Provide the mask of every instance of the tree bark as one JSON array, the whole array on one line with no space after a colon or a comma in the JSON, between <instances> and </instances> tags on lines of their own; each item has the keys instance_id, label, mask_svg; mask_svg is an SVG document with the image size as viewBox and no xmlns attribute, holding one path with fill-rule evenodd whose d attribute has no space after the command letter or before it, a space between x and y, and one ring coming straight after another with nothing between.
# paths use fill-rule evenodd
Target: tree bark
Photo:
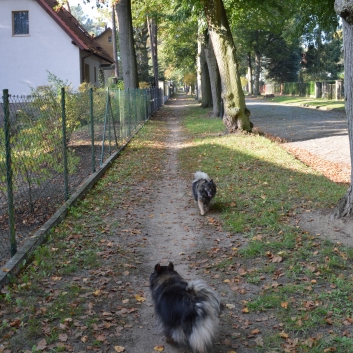
<instances>
[{"instance_id":1,"label":"tree bark","mask_svg":"<svg viewBox=\"0 0 353 353\"><path fill-rule=\"evenodd\" d=\"M344 56L344 73L345 71L344 79L345 107L348 124L348 133L350 146L351 166L351 184L345 196L342 197L331 216L334 219L345 217L353 217L353 98L353 68L352 64L353 56L353 0L335 0L335 10L337 14L341 16L343 25Z\"/></svg>"},{"instance_id":2,"label":"tree bark","mask_svg":"<svg viewBox=\"0 0 353 353\"><path fill-rule=\"evenodd\" d=\"M211 87L213 109L212 113L212 117L217 117L220 115L221 105L221 81L219 71L215 54L213 48L212 43L209 39L207 49L205 49L205 55L209 71L209 75Z\"/></svg>"},{"instance_id":3,"label":"tree bark","mask_svg":"<svg viewBox=\"0 0 353 353\"><path fill-rule=\"evenodd\" d=\"M252 125L249 118L250 113L245 104L245 99L241 84L236 54L236 50L226 14L222 0L205 0L204 4L204 8L209 30L209 34L213 45L221 78L222 86L222 96L224 104L224 113L223 120L228 132L234 132L241 130L251 131Z\"/></svg>"},{"instance_id":4,"label":"tree bark","mask_svg":"<svg viewBox=\"0 0 353 353\"><path fill-rule=\"evenodd\" d=\"M113 53L113 57L115 62L115 66L114 71L116 79L120 78L119 77L119 68L117 50L116 25L116 21L115 8L113 4L112 9L112 35Z\"/></svg>"},{"instance_id":5,"label":"tree bark","mask_svg":"<svg viewBox=\"0 0 353 353\"><path fill-rule=\"evenodd\" d=\"M131 0L120 0L116 5L117 19L121 58L123 79L124 81L124 89L133 88L138 88L138 79L136 57L134 43L131 9Z\"/></svg>"},{"instance_id":6,"label":"tree bark","mask_svg":"<svg viewBox=\"0 0 353 353\"><path fill-rule=\"evenodd\" d=\"M202 40L201 43L200 61L201 67L201 90L202 94L201 101L201 106L204 108L210 108L212 105L212 99L211 86L210 81L209 70L206 59L205 51L205 47L204 40Z\"/></svg>"},{"instance_id":7,"label":"tree bark","mask_svg":"<svg viewBox=\"0 0 353 353\"><path fill-rule=\"evenodd\" d=\"M154 75L155 87L158 87L158 67L157 46L157 24L156 19L152 17L152 18L147 17L147 21L150 40L151 50L152 62Z\"/></svg>"},{"instance_id":8,"label":"tree bark","mask_svg":"<svg viewBox=\"0 0 353 353\"><path fill-rule=\"evenodd\" d=\"M201 51L203 50L202 41L199 34L197 44L198 44L197 63L197 95L196 99L201 103L202 99L202 95L201 78Z\"/></svg>"},{"instance_id":9,"label":"tree bark","mask_svg":"<svg viewBox=\"0 0 353 353\"><path fill-rule=\"evenodd\" d=\"M260 95L260 82L261 64L261 53L257 51L255 53L255 71L254 94L256 95Z\"/></svg>"},{"instance_id":10,"label":"tree bark","mask_svg":"<svg viewBox=\"0 0 353 353\"><path fill-rule=\"evenodd\" d=\"M253 76L252 69L251 54L252 53L248 52L248 93L252 95L253 95L254 91L253 90L253 81L252 74Z\"/></svg>"}]
</instances>

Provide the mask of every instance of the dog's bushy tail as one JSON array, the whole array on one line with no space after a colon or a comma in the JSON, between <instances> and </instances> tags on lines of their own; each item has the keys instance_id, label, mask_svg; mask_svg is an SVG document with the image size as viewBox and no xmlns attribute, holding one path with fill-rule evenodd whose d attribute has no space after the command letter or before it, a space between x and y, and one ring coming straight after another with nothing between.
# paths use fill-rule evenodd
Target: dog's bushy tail
<instances>
[{"instance_id":1,"label":"dog's bushy tail","mask_svg":"<svg viewBox=\"0 0 353 353\"><path fill-rule=\"evenodd\" d=\"M194 173L194 178L193 183L199 181L197 180L205 179L208 183L211 179L208 175L208 174L201 171L198 171Z\"/></svg>"},{"instance_id":2,"label":"dog's bushy tail","mask_svg":"<svg viewBox=\"0 0 353 353\"><path fill-rule=\"evenodd\" d=\"M194 293L196 299L197 311L197 316L191 334L188 338L189 345L193 350L195 352L202 353L206 353L208 348L212 345L212 341L218 329L219 324L220 302L218 295L202 280L196 280L188 282L187 290Z\"/></svg>"}]
</instances>

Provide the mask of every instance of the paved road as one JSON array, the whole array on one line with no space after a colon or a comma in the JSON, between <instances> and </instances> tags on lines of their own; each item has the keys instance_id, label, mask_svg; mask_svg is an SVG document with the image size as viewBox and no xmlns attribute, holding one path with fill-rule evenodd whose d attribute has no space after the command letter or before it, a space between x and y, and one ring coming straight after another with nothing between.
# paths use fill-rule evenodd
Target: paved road
<instances>
[{"instance_id":1,"label":"paved road","mask_svg":"<svg viewBox=\"0 0 353 353\"><path fill-rule=\"evenodd\" d=\"M350 166L350 157L349 142L347 130L347 123L344 112L340 111L328 111L285 104L272 103L266 100L254 99L247 99L246 104L251 113L250 120L262 131L284 139L294 147L303 149L324 159L336 163L343 163Z\"/></svg>"}]
</instances>

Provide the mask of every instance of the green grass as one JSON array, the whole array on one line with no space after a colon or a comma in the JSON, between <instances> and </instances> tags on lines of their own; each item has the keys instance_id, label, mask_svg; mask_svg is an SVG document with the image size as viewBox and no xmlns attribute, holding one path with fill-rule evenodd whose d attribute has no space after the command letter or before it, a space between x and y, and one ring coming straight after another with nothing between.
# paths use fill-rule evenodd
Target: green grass
<instances>
[{"instance_id":1,"label":"green grass","mask_svg":"<svg viewBox=\"0 0 353 353\"><path fill-rule=\"evenodd\" d=\"M333 208L347 187L333 183L319 173L304 165L274 143L261 136L249 134L224 134L223 120L209 118L207 110L196 107L186 108L182 122L187 138L179 153L179 162L186 175L199 169L209 173L215 180L218 190L208 217L214 217L221 220L223 230L229 233L229 237L240 233L242 242L212 255L212 266L207 266L208 279L218 275L221 287L226 279L246 288L246 300L237 292L231 292L235 301L247 307L253 327L261 324L263 344L254 348L258 353L285 352L287 343L296 346L291 351L321 353L326 351L352 352L352 337L343 333L350 328L342 324L347 317L352 318L353 286L353 250L340 244L334 244L299 228L294 221L296 213ZM165 150L159 141L163 140L166 130L165 121L156 119L146 126L119 158L119 164L111 169L83 201L71 209L65 221L52 232L46 244L37 250L30 264L1 295L0 309L4 316L0 330L0 336L6 339L6 348L13 351L32 349L45 334L48 344L58 343L58 326L66 324L72 332L69 339L74 341L80 351L85 351L87 345L98 348L104 344L92 334L107 323L103 314L110 310L115 313L121 309L122 300L129 299L134 293L130 285L136 278L144 263L137 252L132 253L131 246L118 243L112 247L107 245L125 221L116 218L114 208L133 210L135 204L129 197L138 184L159 179ZM113 324L108 337L114 337L116 327L122 327L135 321L134 312L126 316L113 315ZM113 306L109 307L106 297L94 294L98 289L113 296ZM209 257L212 250L205 247L199 256ZM255 321L263 314L270 322ZM226 316L233 326L237 318ZM253 343L251 338L246 331L244 338ZM128 269L131 277L121 275ZM16 327L15 319L20 320L21 325ZM239 331L233 327L230 336ZM84 345L80 334L88 340ZM142 266L127 267L139 262ZM241 275L238 268L246 269ZM279 335L284 331L288 338ZM143 198L135 202L144 203ZM240 317L240 310L234 315Z\"/></svg>"},{"instance_id":2,"label":"green grass","mask_svg":"<svg viewBox=\"0 0 353 353\"><path fill-rule=\"evenodd\" d=\"M241 233L243 238L249 241L228 258L218 262L214 267L214 271L226 271L231 279L232 264L241 263L243 267L250 269L256 265L256 270L249 271L240 279L251 285L261 286L261 294L246 301L246 305L250 313L254 315L264 312L269 316L273 315L276 322L281 323L280 329L288 335L289 339L297 339L295 346L296 352L323 352L333 346L336 351L345 352L346 346L351 348L346 352L353 352L352 339L344 336L345 327L342 323L346 317L353 317L352 302L353 284L351 270L353 266L351 248L322 239L303 230L293 222L295 214L333 208L346 191L346 187L332 182L318 172L301 163L275 143L261 136L249 134L222 134L224 124L218 119L207 119L201 109L198 116L194 112L186 117L183 124L191 142L180 151L179 160L185 171L202 170L208 173L217 183L217 194L212 207L213 212L223 220L223 227L231 233ZM286 341L276 333L270 330L265 335L263 346L255 347L258 352L282 352L281 348ZM275 100L290 103L308 103L307 99L288 97L276 97ZM331 314L332 322L327 323Z\"/></svg>"},{"instance_id":3,"label":"green grass","mask_svg":"<svg viewBox=\"0 0 353 353\"><path fill-rule=\"evenodd\" d=\"M314 99L309 97L287 96L275 96L275 97L268 99L268 101L285 104L297 104L305 106L324 109L329 110L337 109L340 110L344 110L345 106L345 104L343 100L338 101L332 100L318 99Z\"/></svg>"}]
</instances>

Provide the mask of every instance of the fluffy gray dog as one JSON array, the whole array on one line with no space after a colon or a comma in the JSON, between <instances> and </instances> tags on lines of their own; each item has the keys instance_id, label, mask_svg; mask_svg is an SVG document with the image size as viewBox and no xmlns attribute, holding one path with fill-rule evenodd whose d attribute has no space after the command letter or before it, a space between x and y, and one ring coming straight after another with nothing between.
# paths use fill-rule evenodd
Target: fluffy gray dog
<instances>
[{"instance_id":1,"label":"fluffy gray dog","mask_svg":"<svg viewBox=\"0 0 353 353\"><path fill-rule=\"evenodd\" d=\"M169 343L175 343L190 346L194 353L206 353L211 346L219 325L220 301L218 295L206 283L201 280L186 281L174 270L174 266L171 261L168 266L156 265L154 271L150 277L150 286L156 314L159 323Z\"/></svg>"},{"instance_id":2,"label":"fluffy gray dog","mask_svg":"<svg viewBox=\"0 0 353 353\"><path fill-rule=\"evenodd\" d=\"M198 203L201 215L205 215L209 210L210 202L212 198L216 195L216 185L210 177L205 172L197 171L194 175L194 179L192 185L192 189L194 198Z\"/></svg>"}]
</instances>

